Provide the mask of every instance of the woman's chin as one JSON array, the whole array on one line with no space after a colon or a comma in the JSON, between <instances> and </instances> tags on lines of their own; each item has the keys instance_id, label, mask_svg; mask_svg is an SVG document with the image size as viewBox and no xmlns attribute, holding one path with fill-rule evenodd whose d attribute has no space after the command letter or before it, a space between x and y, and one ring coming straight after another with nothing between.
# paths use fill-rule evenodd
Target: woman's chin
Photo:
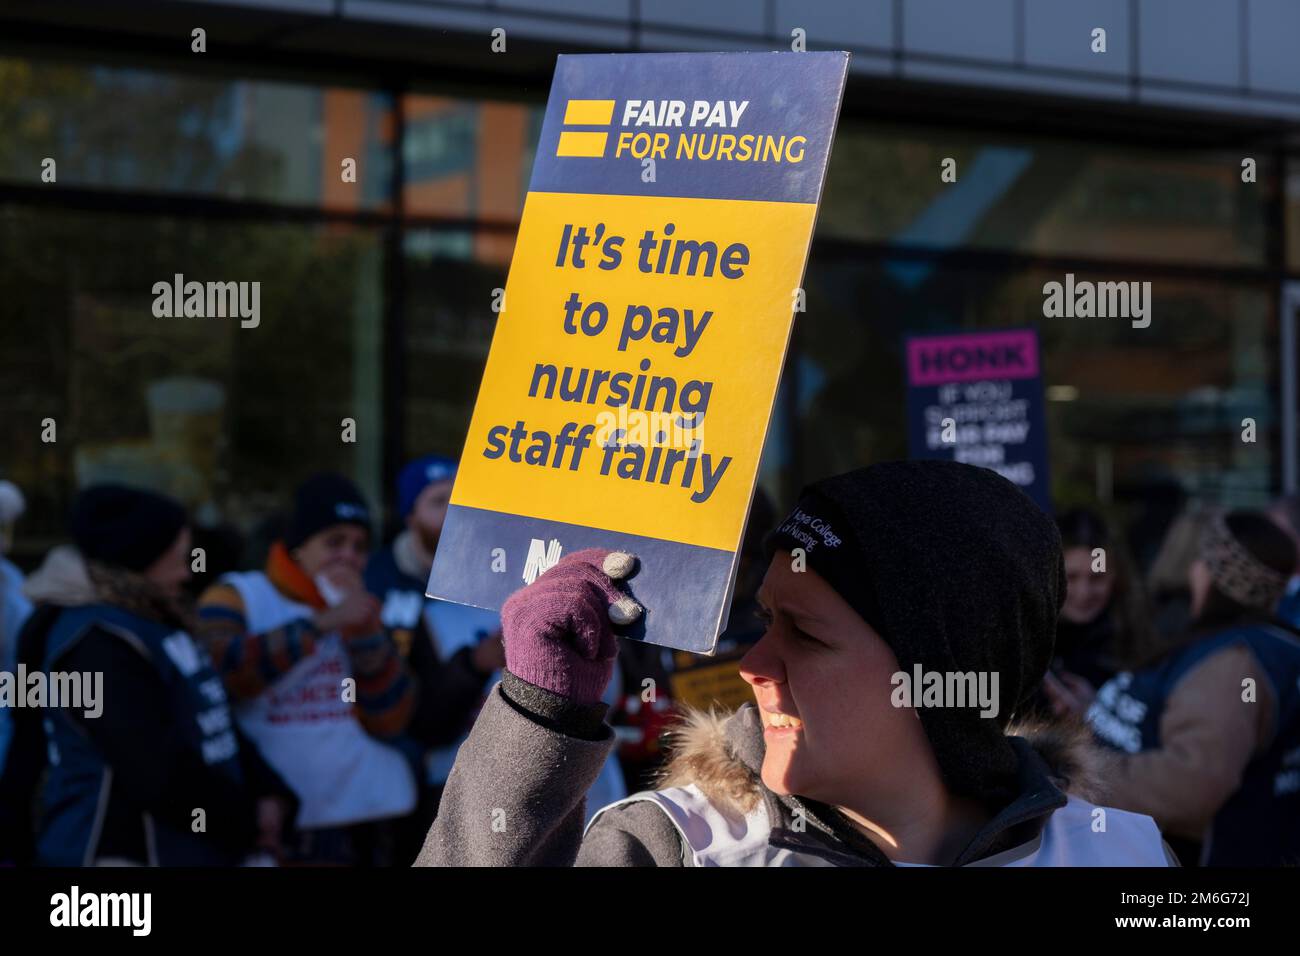
<instances>
[{"instance_id":1,"label":"woman's chin","mask_svg":"<svg viewBox=\"0 0 1300 956\"><path fill-rule=\"evenodd\" d=\"M762 767L761 779L764 786L778 796L786 796L801 793L800 776L793 765L796 759L791 755L774 756L769 750Z\"/></svg>"}]
</instances>

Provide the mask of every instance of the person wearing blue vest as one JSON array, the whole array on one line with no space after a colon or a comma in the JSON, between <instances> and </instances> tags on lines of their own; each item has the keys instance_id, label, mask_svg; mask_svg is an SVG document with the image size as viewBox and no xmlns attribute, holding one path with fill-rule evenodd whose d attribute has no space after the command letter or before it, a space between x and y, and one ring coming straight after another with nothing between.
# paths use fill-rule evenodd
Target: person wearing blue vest
<instances>
[{"instance_id":1,"label":"person wearing blue vest","mask_svg":"<svg viewBox=\"0 0 1300 956\"><path fill-rule=\"evenodd\" d=\"M484 690L505 663L499 615L492 611L425 597L425 590L448 507L456 471L456 461L436 454L412 460L398 473L397 506L406 526L390 545L374 554L366 569L367 588L382 601L382 620L407 655L421 685L420 705L411 723L411 736L430 748L427 754L428 815L414 842L417 851L434 813L458 751L484 698ZM627 794L616 756L611 755L592 786L592 801L597 807ZM610 701L619 688L611 684Z\"/></svg>"},{"instance_id":2,"label":"person wearing blue vest","mask_svg":"<svg viewBox=\"0 0 1300 956\"><path fill-rule=\"evenodd\" d=\"M468 728L491 675L504 663L498 619L490 612L451 603L433 612L433 606L446 604L425 598L425 587L446 512L456 463L440 456L428 456L409 463L399 474L397 505L405 526L389 546L376 551L369 560L363 576L368 590L381 602L381 619L412 667L420 686L419 702L407 734L428 747L446 746L458 740ZM436 632L431 621L435 616L440 621Z\"/></svg>"},{"instance_id":3,"label":"person wearing blue vest","mask_svg":"<svg viewBox=\"0 0 1300 956\"><path fill-rule=\"evenodd\" d=\"M273 852L295 804L292 794L237 731L222 682L204 651L190 636L194 626L182 589L190 574L190 535L183 507L163 496L118 485L100 485L83 490L74 505L70 527L76 547L59 551L58 566L33 575L28 591L39 601L32 627L24 630L23 657L32 659L55 687L58 680L83 686L82 701L51 700L43 715L49 762L35 851L38 864L56 866L127 864L175 866L231 865L241 863L258 846Z\"/></svg>"},{"instance_id":4,"label":"person wearing blue vest","mask_svg":"<svg viewBox=\"0 0 1300 956\"><path fill-rule=\"evenodd\" d=\"M20 490L11 482L0 479L0 671L14 672L16 667L18 635L33 607L22 591L23 574L5 556L11 544L13 524L25 509L25 502ZM3 773L9 747L14 731L14 720L8 708L0 708L0 774Z\"/></svg>"},{"instance_id":5,"label":"person wearing blue vest","mask_svg":"<svg viewBox=\"0 0 1300 956\"><path fill-rule=\"evenodd\" d=\"M1153 816L1171 838L1184 840L1183 855L1206 865L1292 865L1300 863L1300 639L1272 615L1296 563L1296 549L1289 536L1262 513L1235 511L1212 519L1203 531L1199 554L1189 571L1193 621L1183 638L1148 666L1120 673L1100 688L1091 704L1076 700L1072 709L1084 711L1096 737L1119 753L1108 776L1107 796L1115 805Z\"/></svg>"},{"instance_id":6,"label":"person wearing blue vest","mask_svg":"<svg viewBox=\"0 0 1300 956\"><path fill-rule=\"evenodd\" d=\"M1297 546L1300 556L1300 495L1291 494L1278 499L1269 507L1268 516L1287 532ZM1300 629L1300 561L1287 582L1276 610L1277 617L1294 629Z\"/></svg>"},{"instance_id":7,"label":"person wearing blue vest","mask_svg":"<svg viewBox=\"0 0 1300 956\"><path fill-rule=\"evenodd\" d=\"M504 661L498 619L489 611L426 599L425 586L445 516L456 465L445 457L431 455L408 463L398 475L397 506L405 526L390 544L371 555L363 576L367 588L381 603L380 618L411 670L419 690L415 710L400 745L416 757L420 793L417 810L405 820L397 836L397 851L403 865L413 860L437 809L445 777L442 766L449 770L455 745L465 734L482 701L487 682ZM431 620L436 616L440 619L436 633Z\"/></svg>"}]
</instances>

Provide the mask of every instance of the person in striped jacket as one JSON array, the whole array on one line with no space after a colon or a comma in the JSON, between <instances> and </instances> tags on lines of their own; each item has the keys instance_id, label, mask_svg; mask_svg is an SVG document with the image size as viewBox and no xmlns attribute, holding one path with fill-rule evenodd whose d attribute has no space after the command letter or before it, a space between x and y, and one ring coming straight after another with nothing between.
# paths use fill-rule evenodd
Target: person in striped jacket
<instances>
[{"instance_id":1,"label":"person in striped jacket","mask_svg":"<svg viewBox=\"0 0 1300 956\"><path fill-rule=\"evenodd\" d=\"M416 710L418 688L409 668L380 619L380 604L365 588L362 575L370 548L370 512L359 490L340 474L322 473L309 478L296 491L293 511L282 539L272 544L264 570L226 574L199 599L200 633L233 701L239 726L301 799L296 829L283 862L319 865L368 865L385 863L385 822L400 819L416 809L417 785L410 758L395 746Z\"/></svg>"}]
</instances>

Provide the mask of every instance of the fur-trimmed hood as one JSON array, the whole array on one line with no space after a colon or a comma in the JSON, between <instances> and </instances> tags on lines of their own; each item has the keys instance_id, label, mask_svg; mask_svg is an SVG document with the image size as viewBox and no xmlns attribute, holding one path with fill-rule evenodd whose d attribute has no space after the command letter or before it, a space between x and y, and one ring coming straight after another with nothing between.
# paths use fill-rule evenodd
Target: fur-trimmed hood
<instances>
[{"instance_id":1,"label":"fur-trimmed hood","mask_svg":"<svg viewBox=\"0 0 1300 956\"><path fill-rule=\"evenodd\" d=\"M166 595L141 575L126 569L87 561L78 549L70 545L59 545L49 551L43 562L27 579L24 585L24 593L34 604L61 607L76 607L99 603L108 604L149 619L180 626L192 633L194 629L191 612L186 601Z\"/></svg>"},{"instance_id":2,"label":"fur-trimmed hood","mask_svg":"<svg viewBox=\"0 0 1300 956\"><path fill-rule=\"evenodd\" d=\"M670 757L656 785L663 788L695 784L720 811L744 816L762 801L774 802L789 810L800 808L826 832L842 840L845 836L842 815L830 808L796 797L777 797L762 784L760 774L765 747L761 722L754 704L746 704L732 713L691 710L669 732ZM1082 722L1027 722L1013 723L1007 734L1019 760L1018 796L995 816L977 842L986 852L1000 843L1017 842L1024 834L1011 834L1037 819L1041 821L1066 802L1067 793L1095 803L1102 801L1107 755L1092 742L1090 732Z\"/></svg>"},{"instance_id":3,"label":"fur-trimmed hood","mask_svg":"<svg viewBox=\"0 0 1300 956\"><path fill-rule=\"evenodd\" d=\"M90 604L97 600L97 591L90 577L86 562L79 551L71 545L58 545L49 551L39 567L28 576L24 585L24 593L34 604L49 604L68 607Z\"/></svg>"}]
</instances>

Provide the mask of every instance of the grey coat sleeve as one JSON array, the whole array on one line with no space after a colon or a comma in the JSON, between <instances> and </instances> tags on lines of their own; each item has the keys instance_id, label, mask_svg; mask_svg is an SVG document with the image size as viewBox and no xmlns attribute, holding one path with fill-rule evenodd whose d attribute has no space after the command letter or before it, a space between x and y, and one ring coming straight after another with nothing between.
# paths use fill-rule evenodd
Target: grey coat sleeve
<instances>
[{"instance_id":1,"label":"grey coat sleeve","mask_svg":"<svg viewBox=\"0 0 1300 956\"><path fill-rule=\"evenodd\" d=\"M584 838L585 796L616 742L611 728L600 719L595 730L563 712L563 701L508 674L492 691L457 756L437 813L415 866L625 866L682 865L682 845L676 830L659 808L642 802L604 813Z\"/></svg>"}]
</instances>

